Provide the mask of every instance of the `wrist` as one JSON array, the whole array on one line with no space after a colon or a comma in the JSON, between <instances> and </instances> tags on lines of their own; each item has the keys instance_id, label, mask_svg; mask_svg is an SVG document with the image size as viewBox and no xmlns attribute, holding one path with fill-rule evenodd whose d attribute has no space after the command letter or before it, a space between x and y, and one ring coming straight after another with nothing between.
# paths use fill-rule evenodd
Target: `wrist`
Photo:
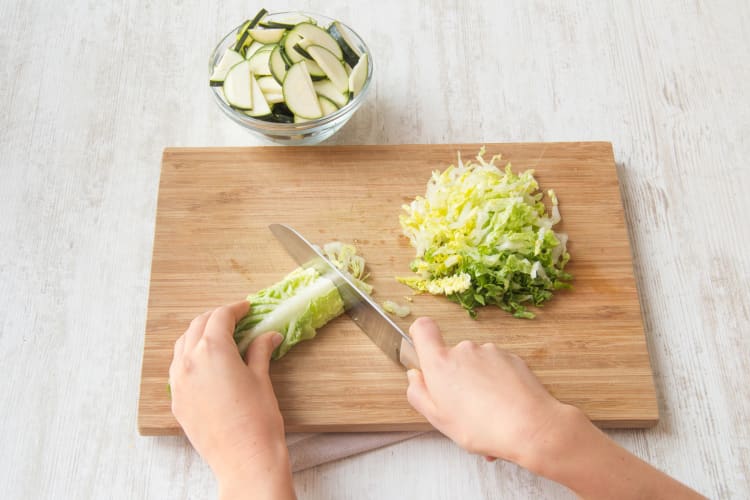
<instances>
[{"instance_id":1,"label":"wrist","mask_svg":"<svg viewBox=\"0 0 750 500\"><path fill-rule=\"evenodd\" d=\"M259 450L244 456L234 458L217 466L214 470L217 478L219 490L219 499L224 500L229 500L249 498L270 499L281 499L294 498L291 468L287 448L284 442L276 442Z\"/></svg>"},{"instance_id":2,"label":"wrist","mask_svg":"<svg viewBox=\"0 0 750 500\"><path fill-rule=\"evenodd\" d=\"M592 424L581 410L571 405L561 403L556 409L552 417L544 428L539 430L536 436L529 442L529 446L518 462L523 467L538 475L554 479L558 468L558 464L564 463L571 455L571 451L580 447L582 442L590 442L593 436L600 434L597 428Z\"/></svg>"}]
</instances>

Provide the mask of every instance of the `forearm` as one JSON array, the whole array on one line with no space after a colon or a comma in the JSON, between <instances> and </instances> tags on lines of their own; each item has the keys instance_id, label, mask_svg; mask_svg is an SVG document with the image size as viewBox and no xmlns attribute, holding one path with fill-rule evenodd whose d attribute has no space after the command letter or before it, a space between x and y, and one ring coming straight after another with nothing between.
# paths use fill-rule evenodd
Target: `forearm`
<instances>
[{"instance_id":1,"label":"forearm","mask_svg":"<svg viewBox=\"0 0 750 500\"><path fill-rule=\"evenodd\" d=\"M583 413L572 407L567 407L563 417L564 422L557 429L546 436L539 450L526 466L531 470L566 486L583 498L642 499L704 498L694 491L626 451L589 422Z\"/></svg>"},{"instance_id":2,"label":"forearm","mask_svg":"<svg viewBox=\"0 0 750 500\"><path fill-rule=\"evenodd\" d=\"M219 484L219 500L255 499L284 500L296 499L287 448L283 442L272 450L243 461L243 463L230 469L226 468L216 474Z\"/></svg>"}]
</instances>

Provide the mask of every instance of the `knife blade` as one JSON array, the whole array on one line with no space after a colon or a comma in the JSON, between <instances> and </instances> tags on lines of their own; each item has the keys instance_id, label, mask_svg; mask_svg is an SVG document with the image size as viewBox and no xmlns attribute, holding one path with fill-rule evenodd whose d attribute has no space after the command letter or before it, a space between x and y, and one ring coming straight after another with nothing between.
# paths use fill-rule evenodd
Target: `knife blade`
<instances>
[{"instance_id":1,"label":"knife blade","mask_svg":"<svg viewBox=\"0 0 750 500\"><path fill-rule=\"evenodd\" d=\"M327 259L320 250L313 245L297 231L285 224L270 224L269 229L297 263L304 268L314 267L320 275L331 280L337 288L345 305L345 311L358 326L388 357L407 368L419 368L419 362L411 339L381 308L371 297L360 290L346 274L342 272Z\"/></svg>"}]
</instances>

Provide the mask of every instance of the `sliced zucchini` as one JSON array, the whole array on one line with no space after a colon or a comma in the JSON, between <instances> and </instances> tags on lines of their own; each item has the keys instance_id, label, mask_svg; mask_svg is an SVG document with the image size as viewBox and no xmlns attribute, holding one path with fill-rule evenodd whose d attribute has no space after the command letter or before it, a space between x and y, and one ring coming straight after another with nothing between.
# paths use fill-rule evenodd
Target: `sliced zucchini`
<instances>
[{"instance_id":1,"label":"sliced zucchini","mask_svg":"<svg viewBox=\"0 0 750 500\"><path fill-rule=\"evenodd\" d=\"M301 55L305 58L309 60L312 60L312 56L298 43L299 44L295 44L293 48L297 53ZM304 39L300 41L304 43Z\"/></svg>"},{"instance_id":2,"label":"sliced zucchini","mask_svg":"<svg viewBox=\"0 0 750 500\"><path fill-rule=\"evenodd\" d=\"M277 82L275 78L271 76L262 76L257 78L259 84L261 89L265 93L281 93L282 89L281 85Z\"/></svg>"},{"instance_id":3,"label":"sliced zucchini","mask_svg":"<svg viewBox=\"0 0 750 500\"><path fill-rule=\"evenodd\" d=\"M279 43L280 50L280 54L285 63L287 68L294 64L287 54L285 48L284 49L285 43L285 38L283 38Z\"/></svg>"},{"instance_id":4,"label":"sliced zucchini","mask_svg":"<svg viewBox=\"0 0 750 500\"><path fill-rule=\"evenodd\" d=\"M285 103L277 103L272 106L272 111L274 120L281 123L293 123L294 119L294 115Z\"/></svg>"},{"instance_id":5,"label":"sliced zucchini","mask_svg":"<svg viewBox=\"0 0 750 500\"><path fill-rule=\"evenodd\" d=\"M268 11L264 8L262 8L250 22L248 26L248 29L252 29L256 27L264 18L268 13Z\"/></svg>"},{"instance_id":6,"label":"sliced zucchini","mask_svg":"<svg viewBox=\"0 0 750 500\"><path fill-rule=\"evenodd\" d=\"M313 59L320 67L328 78L341 93L346 92L349 88L349 80L343 63L330 51L323 47L315 45L312 45L307 48L307 52L311 55Z\"/></svg>"},{"instance_id":7,"label":"sliced zucchini","mask_svg":"<svg viewBox=\"0 0 750 500\"><path fill-rule=\"evenodd\" d=\"M249 66L249 61L242 61L231 68L225 77L223 88L226 100L230 106L242 110L248 110L253 108L253 101L252 82L254 79L251 74Z\"/></svg>"},{"instance_id":8,"label":"sliced zucchini","mask_svg":"<svg viewBox=\"0 0 750 500\"><path fill-rule=\"evenodd\" d=\"M303 50L312 45L316 45L313 40L307 38L303 38L294 46L296 47L294 48L299 47L299 49L295 49L299 52L304 56L310 58L312 58L310 56L306 55L306 51ZM299 51L301 49L303 52Z\"/></svg>"},{"instance_id":9,"label":"sliced zucchini","mask_svg":"<svg viewBox=\"0 0 750 500\"><path fill-rule=\"evenodd\" d=\"M236 51L240 52L240 50L249 46L253 40L248 31L254 28L267 14L267 9L261 9L254 18L244 23L238 32L237 41L235 47Z\"/></svg>"},{"instance_id":10,"label":"sliced zucchini","mask_svg":"<svg viewBox=\"0 0 750 500\"><path fill-rule=\"evenodd\" d=\"M337 42L341 48L343 55L343 59L350 67L354 67L358 63L361 53L354 42L349 35L346 28L339 21L334 21L328 28L328 32Z\"/></svg>"},{"instance_id":11,"label":"sliced zucchini","mask_svg":"<svg viewBox=\"0 0 750 500\"><path fill-rule=\"evenodd\" d=\"M287 33L284 39L284 47L286 54L293 63L303 60L304 56L294 50L294 45L298 44L303 38L317 45L323 46L332 52L338 59L342 59L343 55L340 47L334 38L327 32L321 28L311 23L299 23Z\"/></svg>"},{"instance_id":12,"label":"sliced zucchini","mask_svg":"<svg viewBox=\"0 0 750 500\"><path fill-rule=\"evenodd\" d=\"M261 50L264 46L264 44L260 42L254 41L245 49L245 59L250 59L257 51Z\"/></svg>"},{"instance_id":13,"label":"sliced zucchini","mask_svg":"<svg viewBox=\"0 0 750 500\"><path fill-rule=\"evenodd\" d=\"M259 76L270 76L271 72L269 62L272 50L259 50L248 60L251 72Z\"/></svg>"},{"instance_id":14,"label":"sliced zucchini","mask_svg":"<svg viewBox=\"0 0 750 500\"><path fill-rule=\"evenodd\" d=\"M307 66L312 79L317 80L325 79L326 75L322 68L316 63L308 53L297 44L292 48L298 53L304 57L300 60L305 62ZM288 67L295 63L288 62ZM285 52L282 47L282 57Z\"/></svg>"},{"instance_id":15,"label":"sliced zucchini","mask_svg":"<svg viewBox=\"0 0 750 500\"><path fill-rule=\"evenodd\" d=\"M252 74L250 81L252 92L252 109L244 112L248 115L257 118L262 118L270 116L272 114L271 109L255 77Z\"/></svg>"},{"instance_id":16,"label":"sliced zucchini","mask_svg":"<svg viewBox=\"0 0 750 500\"><path fill-rule=\"evenodd\" d=\"M290 29L301 23L316 23L312 19L306 16L298 14L290 14L283 17L275 17L272 19L264 20L258 24L261 26L267 28L281 28Z\"/></svg>"},{"instance_id":17,"label":"sliced zucchini","mask_svg":"<svg viewBox=\"0 0 750 500\"><path fill-rule=\"evenodd\" d=\"M249 34L247 33L251 20L246 20L240 27L237 32L235 43L232 49L240 53L247 45L245 43L248 38Z\"/></svg>"},{"instance_id":18,"label":"sliced zucchini","mask_svg":"<svg viewBox=\"0 0 750 500\"><path fill-rule=\"evenodd\" d=\"M326 74L324 70L316 63L306 50L302 48L298 43L293 48L297 53L303 56L302 60L306 63L309 72L313 80L320 80L326 78Z\"/></svg>"},{"instance_id":19,"label":"sliced zucchini","mask_svg":"<svg viewBox=\"0 0 750 500\"><path fill-rule=\"evenodd\" d=\"M267 103L271 104L275 104L284 102L284 98L283 93L279 93L269 92L268 93L264 93L264 96Z\"/></svg>"},{"instance_id":20,"label":"sliced zucchini","mask_svg":"<svg viewBox=\"0 0 750 500\"><path fill-rule=\"evenodd\" d=\"M326 74L323 70L314 60L310 59L305 59L304 61L313 80L320 80L326 78Z\"/></svg>"},{"instance_id":21,"label":"sliced zucchini","mask_svg":"<svg viewBox=\"0 0 750 500\"><path fill-rule=\"evenodd\" d=\"M250 29L249 28L248 32L253 39L264 44L270 44L279 42L286 32L286 29L282 28L275 29L275 28L268 29L258 28Z\"/></svg>"},{"instance_id":22,"label":"sliced zucchini","mask_svg":"<svg viewBox=\"0 0 750 500\"><path fill-rule=\"evenodd\" d=\"M269 19L264 8L251 19L244 22L237 31L236 38L214 67L210 79L210 86L224 86L219 96L228 105L258 119L281 123L300 123L329 115L347 105L355 94L362 92L369 70L369 60L351 31L337 20L326 26L319 26L315 20L300 14L282 14Z\"/></svg>"},{"instance_id":23,"label":"sliced zucchini","mask_svg":"<svg viewBox=\"0 0 750 500\"><path fill-rule=\"evenodd\" d=\"M310 119L320 118L322 113L314 87L307 66L304 62L300 61L290 67L287 73L282 86L285 101L290 110L297 116Z\"/></svg>"},{"instance_id":24,"label":"sliced zucchini","mask_svg":"<svg viewBox=\"0 0 750 500\"><path fill-rule=\"evenodd\" d=\"M353 68L349 77L349 90L354 98L362 89L366 80L368 72L368 54L364 53L357 64Z\"/></svg>"},{"instance_id":25,"label":"sliced zucchini","mask_svg":"<svg viewBox=\"0 0 750 500\"><path fill-rule=\"evenodd\" d=\"M313 86L317 94L320 96L326 97L339 107L342 107L348 103L350 99L348 90L342 93L338 90L330 80L325 79L323 80L314 82Z\"/></svg>"},{"instance_id":26,"label":"sliced zucchini","mask_svg":"<svg viewBox=\"0 0 750 500\"><path fill-rule=\"evenodd\" d=\"M278 44L272 51L269 60L269 65L271 72L273 76L279 84L283 83L284 78L286 74L288 67L282 56L283 48Z\"/></svg>"},{"instance_id":27,"label":"sliced zucchini","mask_svg":"<svg viewBox=\"0 0 750 500\"><path fill-rule=\"evenodd\" d=\"M237 30L236 35L235 42L239 40L242 35L246 31L250 24L251 20L247 19Z\"/></svg>"},{"instance_id":28,"label":"sliced zucchini","mask_svg":"<svg viewBox=\"0 0 750 500\"><path fill-rule=\"evenodd\" d=\"M229 70L235 65L243 61L242 55L230 48L226 50L220 61L216 66L210 78L210 86L220 86L222 85Z\"/></svg>"},{"instance_id":29,"label":"sliced zucchini","mask_svg":"<svg viewBox=\"0 0 750 500\"><path fill-rule=\"evenodd\" d=\"M322 96L318 96L318 99L320 107L324 116L328 115L335 112L339 109L331 100L327 98Z\"/></svg>"}]
</instances>

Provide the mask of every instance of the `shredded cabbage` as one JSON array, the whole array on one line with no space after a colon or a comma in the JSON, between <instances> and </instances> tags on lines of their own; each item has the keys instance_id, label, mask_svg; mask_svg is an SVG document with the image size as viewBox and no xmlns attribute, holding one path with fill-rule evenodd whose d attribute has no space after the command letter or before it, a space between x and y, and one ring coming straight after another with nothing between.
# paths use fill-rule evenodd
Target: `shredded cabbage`
<instances>
[{"instance_id":1,"label":"shredded cabbage","mask_svg":"<svg viewBox=\"0 0 750 500\"><path fill-rule=\"evenodd\" d=\"M410 306L400 304L394 301L389 300L385 300L382 304L383 310L391 314L393 314L401 318L408 316L411 312Z\"/></svg>"},{"instance_id":2,"label":"shredded cabbage","mask_svg":"<svg viewBox=\"0 0 750 500\"><path fill-rule=\"evenodd\" d=\"M572 276L563 270L570 257L566 249L567 235L552 230L560 220L557 196L551 189L547 192L551 205L551 215L547 210L532 169L515 175L508 162L503 172L494 165L502 157L494 155L489 162L483 158L485 151L482 147L475 161L463 163L459 153L457 166L450 165L444 172L435 171L427 185L426 194L403 206L405 213L400 216L401 227L417 253L410 267L417 275L396 279L418 291L444 295L462 305L474 318L478 306L493 304L521 318L533 318L534 314L525 307L530 304L538 307L551 298L554 290L570 287Z\"/></svg>"}]
</instances>

